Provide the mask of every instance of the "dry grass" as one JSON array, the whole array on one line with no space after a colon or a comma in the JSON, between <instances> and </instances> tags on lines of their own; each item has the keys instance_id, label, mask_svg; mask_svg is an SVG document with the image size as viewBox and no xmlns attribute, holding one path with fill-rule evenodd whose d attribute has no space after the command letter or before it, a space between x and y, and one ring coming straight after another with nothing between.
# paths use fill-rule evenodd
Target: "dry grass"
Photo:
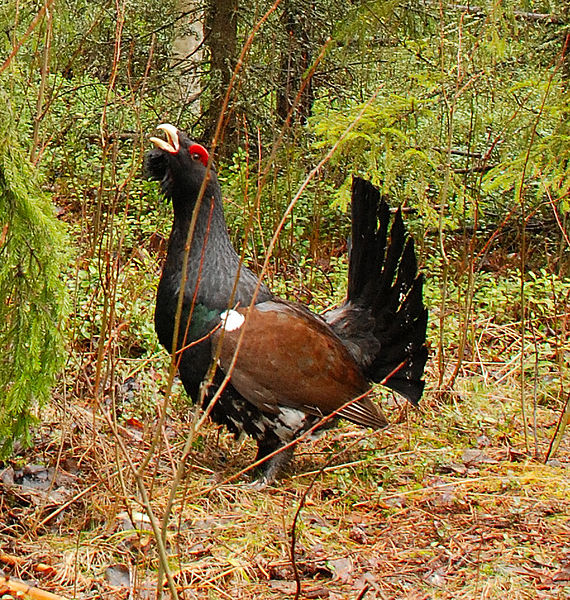
<instances>
[{"instance_id":1,"label":"dry grass","mask_svg":"<svg viewBox=\"0 0 570 600\"><path fill-rule=\"evenodd\" d=\"M257 492L246 483L219 483L251 462L255 451L249 441L240 446L224 432L209 426L199 437L168 528L167 551L181 598L293 598L297 589L291 557L292 522L302 500L295 532L295 562L301 585L301 598L456 599L525 599L568 598L570 591L570 454L567 443L547 466L526 454L514 366L505 358L502 364L467 363L454 393L440 399L428 392L423 413L405 410L390 400L384 402L396 423L387 431L371 435L346 424L317 441L300 445L291 473L276 486ZM2 473L0 481L0 539L4 572L65 597L100 598L155 597L158 560L156 546L126 463L105 420L86 406L65 406L56 401L54 412L37 433L35 447ZM144 476L155 513L160 518L189 425L174 419L167 423L160 452L156 453ZM135 465L147 450L153 423L145 427L133 420L123 422L119 432ZM557 419L559 407L538 407L538 456L544 456Z\"/></svg>"}]
</instances>

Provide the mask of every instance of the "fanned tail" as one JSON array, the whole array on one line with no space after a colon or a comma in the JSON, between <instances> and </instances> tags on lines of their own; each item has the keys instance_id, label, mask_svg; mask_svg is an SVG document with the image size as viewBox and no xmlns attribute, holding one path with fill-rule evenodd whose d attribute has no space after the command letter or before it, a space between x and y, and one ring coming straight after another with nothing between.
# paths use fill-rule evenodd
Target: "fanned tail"
<instances>
[{"instance_id":1,"label":"fanned tail","mask_svg":"<svg viewBox=\"0 0 570 600\"><path fill-rule=\"evenodd\" d=\"M423 373L428 354L426 344L427 312L422 299L423 276L418 273L413 239L407 235L400 208L396 213L388 236L390 217L389 207L376 188L370 182L354 177L352 189L352 246L349 264L348 296L344 306L328 313L325 318L342 339L370 380L382 383L405 397L414 404L418 403L424 388Z\"/></svg>"}]
</instances>

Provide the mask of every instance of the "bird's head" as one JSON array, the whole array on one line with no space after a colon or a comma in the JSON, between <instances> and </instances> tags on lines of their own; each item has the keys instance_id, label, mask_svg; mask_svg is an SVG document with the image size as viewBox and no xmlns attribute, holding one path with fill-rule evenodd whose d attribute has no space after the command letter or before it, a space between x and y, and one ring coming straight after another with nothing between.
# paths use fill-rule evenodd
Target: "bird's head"
<instances>
[{"instance_id":1,"label":"bird's head","mask_svg":"<svg viewBox=\"0 0 570 600\"><path fill-rule=\"evenodd\" d=\"M209 153L203 146L191 140L174 126L170 124L161 124L156 128L164 132L166 139L158 137L149 137L156 147L147 153L145 159L145 171L149 178L160 181L164 195L176 202L190 203L196 199L206 176L208 177L208 187L217 186L217 178L212 165L208 165L209 161Z\"/></svg>"}]
</instances>

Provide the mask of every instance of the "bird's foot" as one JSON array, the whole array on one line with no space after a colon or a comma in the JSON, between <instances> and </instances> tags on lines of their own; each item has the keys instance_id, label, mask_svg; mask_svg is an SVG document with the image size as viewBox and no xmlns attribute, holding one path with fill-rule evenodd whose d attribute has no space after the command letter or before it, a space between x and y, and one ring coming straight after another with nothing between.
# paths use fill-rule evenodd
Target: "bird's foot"
<instances>
[{"instance_id":1,"label":"bird's foot","mask_svg":"<svg viewBox=\"0 0 570 600\"><path fill-rule=\"evenodd\" d=\"M281 450L261 464L254 472L254 478L250 485L252 489L261 490L273 484L290 462L294 453L294 445ZM267 449L260 447L255 461L258 461L277 449L272 449L268 453Z\"/></svg>"}]
</instances>

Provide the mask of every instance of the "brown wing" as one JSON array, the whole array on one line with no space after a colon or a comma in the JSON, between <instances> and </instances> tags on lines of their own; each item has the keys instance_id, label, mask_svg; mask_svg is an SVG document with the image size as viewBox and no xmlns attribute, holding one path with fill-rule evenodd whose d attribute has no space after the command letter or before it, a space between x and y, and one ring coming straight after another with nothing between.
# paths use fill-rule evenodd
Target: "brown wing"
<instances>
[{"instance_id":1,"label":"brown wing","mask_svg":"<svg viewBox=\"0 0 570 600\"><path fill-rule=\"evenodd\" d=\"M248 315L245 323L232 330L220 328L213 334L213 353L221 342L219 365L226 373L229 368L243 327L245 331L230 381L241 395L265 412L276 412L279 405L294 408L315 415L325 415L334 412L347 402L369 391L370 385L341 341L322 320L300 306L283 302L268 301L254 306ZM383 414L367 397L363 397L341 410L339 415L360 425L378 428L386 426L387 421ZM245 316L248 310L239 308L237 312Z\"/></svg>"}]
</instances>

